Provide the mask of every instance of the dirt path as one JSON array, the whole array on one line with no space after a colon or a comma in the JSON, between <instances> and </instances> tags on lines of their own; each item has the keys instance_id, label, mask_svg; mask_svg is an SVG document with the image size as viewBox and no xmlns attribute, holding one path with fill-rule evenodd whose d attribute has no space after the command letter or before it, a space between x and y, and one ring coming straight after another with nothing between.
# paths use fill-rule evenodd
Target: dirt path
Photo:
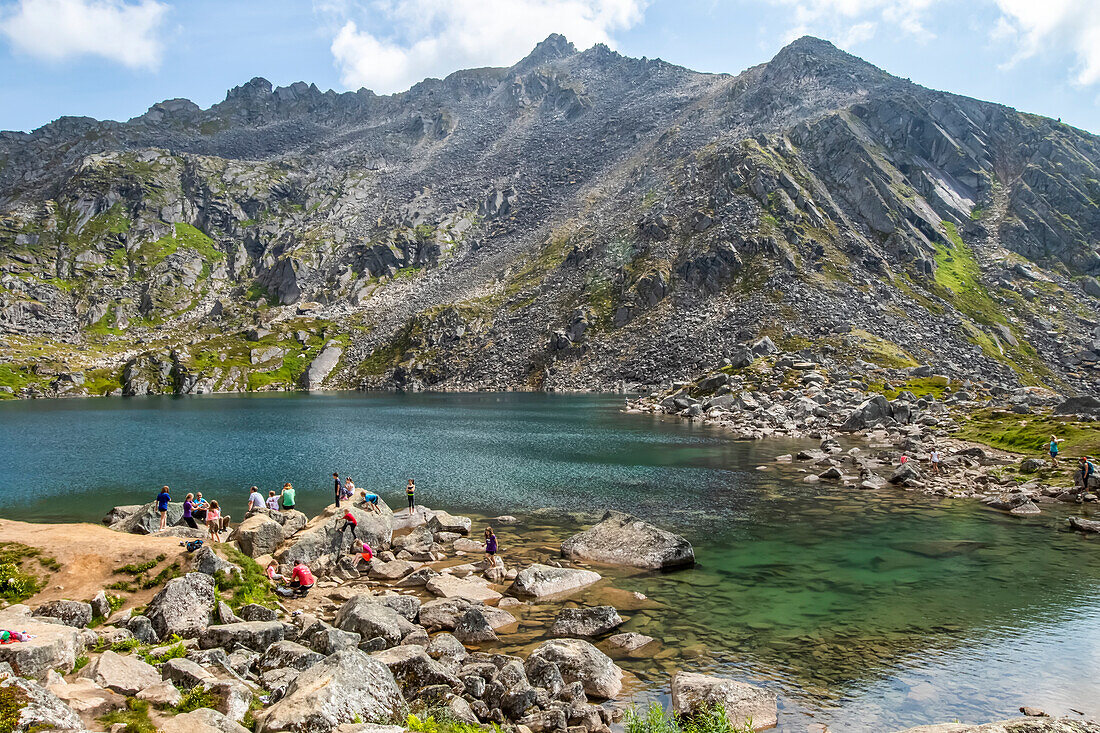
<instances>
[{"instance_id":1,"label":"dirt path","mask_svg":"<svg viewBox=\"0 0 1100 733\"><path fill-rule=\"evenodd\" d=\"M14 542L41 549L44 554L54 558L61 563L61 569L53 573L42 569L49 579L44 589L27 601L29 606L57 599L88 600L107 585L133 576L116 574L115 570L127 564L147 562L163 554L168 557L149 573L156 574L161 568L172 564L184 553L178 538L158 537L119 533L102 526L88 523L58 524L36 524L0 519L0 542ZM127 605L146 603L159 588L126 593Z\"/></svg>"}]
</instances>

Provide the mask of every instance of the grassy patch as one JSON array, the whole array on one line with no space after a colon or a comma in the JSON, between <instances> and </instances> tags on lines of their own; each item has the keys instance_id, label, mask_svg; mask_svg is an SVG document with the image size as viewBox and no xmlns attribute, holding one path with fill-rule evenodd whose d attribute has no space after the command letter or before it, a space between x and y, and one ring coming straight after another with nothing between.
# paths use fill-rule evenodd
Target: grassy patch
<instances>
[{"instance_id":1,"label":"grassy patch","mask_svg":"<svg viewBox=\"0 0 1100 733\"><path fill-rule=\"evenodd\" d=\"M922 378L911 378L900 385L887 387L881 383L869 385L867 391L880 393L892 401L903 392L908 391L919 397L931 395L940 400L950 389L950 379L944 376L934 376Z\"/></svg>"},{"instance_id":2,"label":"grassy patch","mask_svg":"<svg viewBox=\"0 0 1100 733\"><path fill-rule=\"evenodd\" d=\"M125 565L115 570L115 574L122 574L139 575L146 572L165 560L168 556L165 554L160 554L154 559L138 563L133 563Z\"/></svg>"},{"instance_id":3,"label":"grassy patch","mask_svg":"<svg viewBox=\"0 0 1100 733\"><path fill-rule=\"evenodd\" d=\"M222 550L227 560L241 568L241 574L232 573L228 574L218 572L215 579L218 590L228 594L227 602L233 610L251 603L269 606L275 604L277 600L269 580L259 565L250 557L239 550L229 546L222 546Z\"/></svg>"},{"instance_id":4,"label":"grassy patch","mask_svg":"<svg viewBox=\"0 0 1100 733\"><path fill-rule=\"evenodd\" d=\"M206 691L201 685L197 685L182 693L182 700L172 708L176 713L185 713L204 708L211 708L217 703L212 694Z\"/></svg>"},{"instance_id":5,"label":"grassy patch","mask_svg":"<svg viewBox=\"0 0 1100 733\"><path fill-rule=\"evenodd\" d=\"M985 409L973 413L962 425L959 437L1009 451L1028 454L1046 454L1051 434L1061 439L1061 456L1100 455L1100 424L1089 422L1078 422L1066 417L1047 415L1021 415L1001 410Z\"/></svg>"},{"instance_id":6,"label":"grassy patch","mask_svg":"<svg viewBox=\"0 0 1100 733\"><path fill-rule=\"evenodd\" d=\"M90 662L89 657L85 655L81 655L76 658L74 666L72 670L72 675L78 672Z\"/></svg>"},{"instance_id":7,"label":"grassy patch","mask_svg":"<svg viewBox=\"0 0 1100 733\"><path fill-rule=\"evenodd\" d=\"M146 654L144 658L147 663L154 665L162 663L174 658L182 658L186 656L187 650L181 640L165 651L159 654Z\"/></svg>"},{"instance_id":8,"label":"grassy patch","mask_svg":"<svg viewBox=\"0 0 1100 733\"><path fill-rule=\"evenodd\" d=\"M128 698L125 709L113 711L99 718L99 722L103 723L106 728L118 723L125 724L125 733L156 733L156 728L149 717L149 702L133 698Z\"/></svg>"},{"instance_id":9,"label":"grassy patch","mask_svg":"<svg viewBox=\"0 0 1100 733\"><path fill-rule=\"evenodd\" d=\"M121 654L129 653L142 646L142 643L138 640L134 638L129 638L111 644L110 649L113 652Z\"/></svg>"},{"instance_id":10,"label":"grassy patch","mask_svg":"<svg viewBox=\"0 0 1100 733\"><path fill-rule=\"evenodd\" d=\"M507 297L511 298L540 284L547 274L561 265L565 260L572 247L572 238L570 232L557 232L550 237L546 246L517 273L506 282L504 290Z\"/></svg>"},{"instance_id":11,"label":"grassy patch","mask_svg":"<svg viewBox=\"0 0 1100 733\"><path fill-rule=\"evenodd\" d=\"M907 352L896 344L866 331L859 329L853 329L848 336L849 344L855 348L866 361L888 368L906 368L918 365L915 359Z\"/></svg>"},{"instance_id":12,"label":"grassy patch","mask_svg":"<svg viewBox=\"0 0 1100 733\"><path fill-rule=\"evenodd\" d=\"M28 368L20 366L14 366L10 364L0 364L0 386L6 387L10 387L13 391L18 392L32 382L33 378Z\"/></svg>"},{"instance_id":13,"label":"grassy patch","mask_svg":"<svg viewBox=\"0 0 1100 733\"><path fill-rule=\"evenodd\" d=\"M10 542L0 544L0 597L13 602L18 602L26 599L38 592L45 584L46 580L38 575L36 571L42 569L55 572L61 568L61 564L51 557L42 554L40 549Z\"/></svg>"},{"instance_id":14,"label":"grassy patch","mask_svg":"<svg viewBox=\"0 0 1100 733\"><path fill-rule=\"evenodd\" d=\"M0 687L0 733L12 733L20 729L20 715L22 710L30 701L27 695L19 688L9 683Z\"/></svg>"},{"instance_id":15,"label":"grassy patch","mask_svg":"<svg viewBox=\"0 0 1100 733\"><path fill-rule=\"evenodd\" d=\"M391 278L394 280L398 280L413 279L423 271L423 268L418 266L410 266L397 269Z\"/></svg>"},{"instance_id":16,"label":"grassy patch","mask_svg":"<svg viewBox=\"0 0 1100 733\"><path fill-rule=\"evenodd\" d=\"M736 726L730 723L722 705L716 705L690 717L682 716L667 711L658 703L652 703L642 713L633 708L627 711L623 724L625 733L751 733L754 729L750 719L745 726Z\"/></svg>"},{"instance_id":17,"label":"grassy patch","mask_svg":"<svg viewBox=\"0 0 1100 733\"><path fill-rule=\"evenodd\" d=\"M457 720L451 716L439 711L432 711L431 713L420 716L409 714L403 724L405 728L413 733L484 733L488 731L500 733L501 729L495 724L491 727L477 725Z\"/></svg>"},{"instance_id":18,"label":"grassy patch","mask_svg":"<svg viewBox=\"0 0 1100 733\"><path fill-rule=\"evenodd\" d=\"M939 295L953 304L960 311L975 321L984 325L1005 324L1005 316L981 282L981 270L971 250L963 241L954 224L944 221L943 226L952 247L948 249L942 245L936 246L936 258L935 285Z\"/></svg>"},{"instance_id":19,"label":"grassy patch","mask_svg":"<svg viewBox=\"0 0 1100 733\"><path fill-rule=\"evenodd\" d=\"M213 240L200 230L190 224L182 223L176 223L174 227L178 246L196 251L205 259L212 260L225 259L225 253L217 249Z\"/></svg>"}]
</instances>

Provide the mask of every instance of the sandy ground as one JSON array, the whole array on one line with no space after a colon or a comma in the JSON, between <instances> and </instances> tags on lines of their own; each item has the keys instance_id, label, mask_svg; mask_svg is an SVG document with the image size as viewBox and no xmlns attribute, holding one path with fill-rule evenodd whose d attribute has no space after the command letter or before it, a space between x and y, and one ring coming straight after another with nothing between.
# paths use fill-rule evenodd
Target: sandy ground
<instances>
[{"instance_id":1,"label":"sandy ground","mask_svg":"<svg viewBox=\"0 0 1100 733\"><path fill-rule=\"evenodd\" d=\"M0 519L0 542L15 542L41 549L45 555L55 558L63 566L56 572L40 569L49 578L46 587L25 603L33 606L47 601L59 599L88 600L107 585L133 576L113 572L124 565L152 560L161 554L168 555L165 560L148 573L152 576L185 554L179 538L155 537L115 532L103 526L87 523L59 524L37 524ZM128 606L145 604L159 588L125 594Z\"/></svg>"}]
</instances>

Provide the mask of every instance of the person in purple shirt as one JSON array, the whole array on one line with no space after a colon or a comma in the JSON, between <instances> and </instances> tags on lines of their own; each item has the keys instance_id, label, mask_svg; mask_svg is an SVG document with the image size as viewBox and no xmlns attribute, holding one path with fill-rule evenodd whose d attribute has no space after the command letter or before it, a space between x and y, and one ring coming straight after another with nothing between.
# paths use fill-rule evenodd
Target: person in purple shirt
<instances>
[{"instance_id":1,"label":"person in purple shirt","mask_svg":"<svg viewBox=\"0 0 1100 733\"><path fill-rule=\"evenodd\" d=\"M188 492L183 503L183 513L182 517L184 522L190 527L194 529L198 529L197 523L193 517L194 503L193 504L194 495Z\"/></svg>"}]
</instances>

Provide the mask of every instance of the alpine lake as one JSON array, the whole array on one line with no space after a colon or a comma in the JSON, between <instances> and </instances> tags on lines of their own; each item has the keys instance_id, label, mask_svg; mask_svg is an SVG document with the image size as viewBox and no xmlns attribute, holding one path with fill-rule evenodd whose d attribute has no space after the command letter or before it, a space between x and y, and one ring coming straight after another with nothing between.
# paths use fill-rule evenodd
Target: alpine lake
<instances>
[{"instance_id":1,"label":"alpine lake","mask_svg":"<svg viewBox=\"0 0 1100 733\"><path fill-rule=\"evenodd\" d=\"M943 500L894 489L869 491L803 482L797 466L775 464L774 457L810 446L796 441L736 442L717 429L668 418L623 413L624 396L505 393L376 394L330 393L0 402L0 517L38 522L97 521L114 505L148 502L165 483L178 501L186 491L201 491L235 517L242 513L249 485L276 490L289 480L297 488L299 508L311 515L330 502L333 470L378 493L396 510L404 506L404 481L415 477L419 503L474 517L474 536L496 515L515 515L518 524L496 527L504 560L511 567L553 555L562 540L616 508L687 536L696 549L697 567L668 573L640 573L600 568L606 580L568 599L567 604L612 604L627 621L620 631L638 631L658 639L632 655L613 655L627 673L625 702L668 701L669 675L680 669L730 676L777 689L782 731L885 731L944 721L983 722L1017 716L1020 705L1040 707L1052 714L1100 716L1100 543L1067 530L1064 519L1072 508L1046 505L1037 517L1013 517L965 500ZM525 651L541 641L561 602L513 608L521 627L500 642L502 651Z\"/></svg>"}]
</instances>

